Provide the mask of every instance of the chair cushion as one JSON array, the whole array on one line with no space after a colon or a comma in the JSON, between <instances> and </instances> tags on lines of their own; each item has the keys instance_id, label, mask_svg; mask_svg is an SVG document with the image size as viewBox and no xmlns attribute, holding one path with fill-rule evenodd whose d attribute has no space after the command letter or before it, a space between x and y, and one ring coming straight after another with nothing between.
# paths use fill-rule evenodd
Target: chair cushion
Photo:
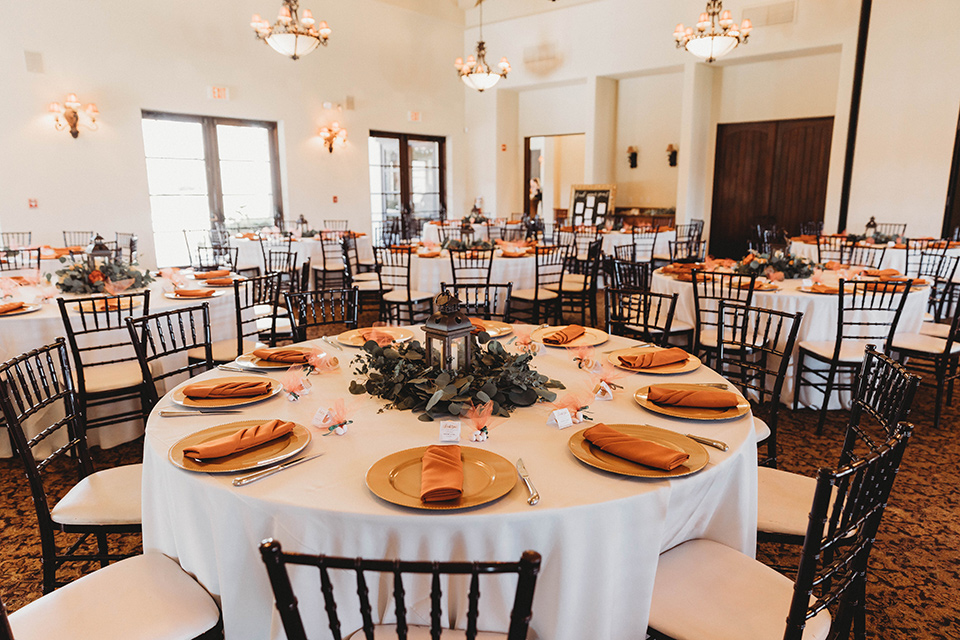
<instances>
[{"instance_id":1,"label":"chair cushion","mask_svg":"<svg viewBox=\"0 0 960 640\"><path fill-rule=\"evenodd\" d=\"M517 299L530 301L537 300L551 300L555 299L559 296L556 292L545 289L522 289L513 291L511 297Z\"/></svg>"},{"instance_id":2,"label":"chair cushion","mask_svg":"<svg viewBox=\"0 0 960 640\"><path fill-rule=\"evenodd\" d=\"M657 569L649 622L651 627L678 640L770 640L782 638L794 588L793 582L769 567L733 549L709 540L693 540L682 544L661 555ZM827 637L831 622L829 613L825 610L808 621L802 637L806 640L820 640Z\"/></svg>"},{"instance_id":3,"label":"chair cushion","mask_svg":"<svg viewBox=\"0 0 960 640\"><path fill-rule=\"evenodd\" d=\"M369 279L367 280L354 280L353 284L358 290L363 291L376 291L380 290L380 284L378 279Z\"/></svg>"},{"instance_id":4,"label":"chair cushion","mask_svg":"<svg viewBox=\"0 0 960 640\"><path fill-rule=\"evenodd\" d=\"M950 329L950 325L948 324L929 322L924 322L921 327L920 333L925 335L932 336L944 339L948 337Z\"/></svg>"},{"instance_id":5,"label":"chair cushion","mask_svg":"<svg viewBox=\"0 0 960 640\"><path fill-rule=\"evenodd\" d=\"M765 441L772 434L770 427L766 424L767 423L754 415L754 428L757 443Z\"/></svg>"},{"instance_id":6,"label":"chair cushion","mask_svg":"<svg viewBox=\"0 0 960 640\"><path fill-rule=\"evenodd\" d=\"M581 293L587 290L587 285L585 280L568 280L568 276L564 276L562 287L563 292ZM554 283L552 284L545 285L545 289L552 291L560 291L561 287L560 283Z\"/></svg>"},{"instance_id":7,"label":"chair cushion","mask_svg":"<svg viewBox=\"0 0 960 640\"><path fill-rule=\"evenodd\" d=\"M430 626L409 625L407 633L408 640L431 640ZM396 639L397 635L395 625L374 625L374 638L379 639ZM507 634L492 632L478 631L476 640L507 640ZM441 637L445 639L461 640L467 638L464 630L454 630L443 628ZM365 637L362 628L346 636L346 640L361 640Z\"/></svg>"},{"instance_id":8,"label":"chair cushion","mask_svg":"<svg viewBox=\"0 0 960 640\"><path fill-rule=\"evenodd\" d=\"M212 342L213 361L217 362L228 362L233 360L239 355L243 355L237 353L237 340L234 338ZM201 360L205 357L203 347L198 347L187 351L188 358L195 360ZM248 353L256 349L259 343L249 340L243 340L243 353Z\"/></svg>"},{"instance_id":9,"label":"chair cushion","mask_svg":"<svg viewBox=\"0 0 960 640\"><path fill-rule=\"evenodd\" d=\"M144 382L138 360L133 360L98 366L88 366L84 368L85 389L87 393L97 393L134 387Z\"/></svg>"},{"instance_id":10,"label":"chair cushion","mask_svg":"<svg viewBox=\"0 0 960 640\"><path fill-rule=\"evenodd\" d=\"M803 536L806 532L809 515L816 487L816 480L810 477L766 467L758 467L758 531Z\"/></svg>"},{"instance_id":11,"label":"chair cushion","mask_svg":"<svg viewBox=\"0 0 960 640\"><path fill-rule=\"evenodd\" d=\"M384 294L383 299L392 302L396 302L417 301L431 299L433 298L433 294L414 290L409 290L409 299L406 291L402 290L394 290Z\"/></svg>"},{"instance_id":12,"label":"chair cushion","mask_svg":"<svg viewBox=\"0 0 960 640\"><path fill-rule=\"evenodd\" d=\"M944 353L946 349L947 340L942 338L932 336L921 333L904 333L895 335L891 345L892 349L918 352L933 355L939 355ZM960 344L955 342L951 345L950 354L960 353Z\"/></svg>"},{"instance_id":13,"label":"chair cushion","mask_svg":"<svg viewBox=\"0 0 960 640\"><path fill-rule=\"evenodd\" d=\"M839 357L839 362L861 362L864 358L865 349L867 345L872 344L876 345L881 350L883 346L883 340L862 340L848 339L842 341ZM823 359L828 361L832 359L835 346L835 340L828 341L803 341L798 344L799 350L804 350L819 356Z\"/></svg>"},{"instance_id":14,"label":"chair cushion","mask_svg":"<svg viewBox=\"0 0 960 640\"><path fill-rule=\"evenodd\" d=\"M328 260L324 263L323 270L326 271L342 271L345 269L345 265L342 260Z\"/></svg>"},{"instance_id":15,"label":"chair cushion","mask_svg":"<svg viewBox=\"0 0 960 640\"><path fill-rule=\"evenodd\" d=\"M9 620L16 640L46 640L50 638L70 638L74 640L129 640L133 638L178 639L186 640L197 637L215 626L220 618L218 608L207 592L173 560L157 552L147 552L143 555L122 560L78 579L34 601L11 614Z\"/></svg>"},{"instance_id":16,"label":"chair cushion","mask_svg":"<svg viewBox=\"0 0 960 640\"><path fill-rule=\"evenodd\" d=\"M94 473L84 478L70 489L51 511L52 521L61 524L139 524L141 520L141 486L142 464L131 464L105 469Z\"/></svg>"}]
</instances>

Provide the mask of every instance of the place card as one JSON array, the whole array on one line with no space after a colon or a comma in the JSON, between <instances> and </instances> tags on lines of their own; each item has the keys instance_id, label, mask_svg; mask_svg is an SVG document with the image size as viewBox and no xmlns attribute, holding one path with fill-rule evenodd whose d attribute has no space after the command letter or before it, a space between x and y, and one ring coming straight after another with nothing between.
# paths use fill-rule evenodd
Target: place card
<instances>
[{"instance_id":1,"label":"place card","mask_svg":"<svg viewBox=\"0 0 960 640\"><path fill-rule=\"evenodd\" d=\"M550 419L547 424L555 424L560 429L562 429L573 426L574 422L570 410L564 408L553 411L550 415Z\"/></svg>"},{"instance_id":2,"label":"place card","mask_svg":"<svg viewBox=\"0 0 960 640\"><path fill-rule=\"evenodd\" d=\"M461 426L461 421L446 420L440 421L439 434L439 438L440 442L460 442Z\"/></svg>"}]
</instances>

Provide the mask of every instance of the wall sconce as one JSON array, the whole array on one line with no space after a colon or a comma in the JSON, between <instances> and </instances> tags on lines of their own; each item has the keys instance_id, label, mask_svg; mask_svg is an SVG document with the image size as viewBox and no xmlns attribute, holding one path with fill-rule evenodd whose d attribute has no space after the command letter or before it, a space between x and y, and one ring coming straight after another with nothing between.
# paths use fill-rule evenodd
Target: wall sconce
<instances>
[{"instance_id":1,"label":"wall sconce","mask_svg":"<svg viewBox=\"0 0 960 640\"><path fill-rule=\"evenodd\" d=\"M629 166L631 168L637 168L638 156L638 148L634 146L631 146L627 148Z\"/></svg>"},{"instance_id":2,"label":"wall sconce","mask_svg":"<svg viewBox=\"0 0 960 640\"><path fill-rule=\"evenodd\" d=\"M673 167L677 167L677 158L678 150L673 144L669 144L666 150L668 155L668 160L669 166Z\"/></svg>"},{"instance_id":3,"label":"wall sconce","mask_svg":"<svg viewBox=\"0 0 960 640\"><path fill-rule=\"evenodd\" d=\"M71 93L66 98L63 103L54 102L49 104L49 111L55 114L55 122L57 130L69 129L71 136L76 139L79 134L78 124L90 130L97 130L96 119L99 113L95 104L88 104L81 109L81 104L75 94Z\"/></svg>"},{"instance_id":4,"label":"wall sconce","mask_svg":"<svg viewBox=\"0 0 960 640\"><path fill-rule=\"evenodd\" d=\"M333 122L328 126L324 126L319 130L319 134L323 139L325 145L330 153L332 153L335 145L340 148L345 147L347 136L346 130L341 127L338 122Z\"/></svg>"}]
</instances>

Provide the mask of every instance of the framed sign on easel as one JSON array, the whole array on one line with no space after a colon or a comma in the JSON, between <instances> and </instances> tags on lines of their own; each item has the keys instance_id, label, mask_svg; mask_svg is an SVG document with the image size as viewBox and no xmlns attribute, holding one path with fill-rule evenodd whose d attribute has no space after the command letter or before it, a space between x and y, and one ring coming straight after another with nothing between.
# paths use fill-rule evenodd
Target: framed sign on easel
<instances>
[{"instance_id":1,"label":"framed sign on easel","mask_svg":"<svg viewBox=\"0 0 960 640\"><path fill-rule=\"evenodd\" d=\"M570 213L569 222L575 226L585 225L590 226L602 225L608 217L612 219L615 211L616 184L595 184L593 185L572 185L569 209Z\"/></svg>"}]
</instances>

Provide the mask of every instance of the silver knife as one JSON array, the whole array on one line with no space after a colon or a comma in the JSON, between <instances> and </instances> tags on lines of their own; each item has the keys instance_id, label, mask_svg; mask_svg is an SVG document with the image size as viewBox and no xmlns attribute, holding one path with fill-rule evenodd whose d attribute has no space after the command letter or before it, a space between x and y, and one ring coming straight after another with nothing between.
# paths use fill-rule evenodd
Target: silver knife
<instances>
[{"instance_id":1,"label":"silver knife","mask_svg":"<svg viewBox=\"0 0 960 640\"><path fill-rule=\"evenodd\" d=\"M683 434L687 437L701 444L713 447L722 451L727 451L729 447L726 443L718 440L714 440L700 436L689 434Z\"/></svg>"},{"instance_id":2,"label":"silver knife","mask_svg":"<svg viewBox=\"0 0 960 640\"><path fill-rule=\"evenodd\" d=\"M158 413L160 417L172 417L193 416L197 416L209 414L213 415L222 414L237 414L242 412L238 410L222 409L194 410L196 411L186 410L179 410L161 409Z\"/></svg>"},{"instance_id":3,"label":"silver knife","mask_svg":"<svg viewBox=\"0 0 960 640\"><path fill-rule=\"evenodd\" d=\"M268 375L268 373L264 371L257 370L249 368L244 368L220 364L217 368L224 371L246 373L251 373L261 375Z\"/></svg>"},{"instance_id":4,"label":"silver knife","mask_svg":"<svg viewBox=\"0 0 960 640\"><path fill-rule=\"evenodd\" d=\"M530 506L536 505L540 499L540 495L533 484L522 460L522 458L519 458L516 464L517 470L527 489L530 494L527 501Z\"/></svg>"},{"instance_id":5,"label":"silver knife","mask_svg":"<svg viewBox=\"0 0 960 640\"><path fill-rule=\"evenodd\" d=\"M341 351L343 351L342 347L334 342L327 336L322 336L321 340Z\"/></svg>"},{"instance_id":6,"label":"silver knife","mask_svg":"<svg viewBox=\"0 0 960 640\"><path fill-rule=\"evenodd\" d=\"M313 459L323 455L321 452L313 455L299 458L270 468L234 478L233 483L234 486L243 486L279 472L283 470Z\"/></svg>"},{"instance_id":7,"label":"silver knife","mask_svg":"<svg viewBox=\"0 0 960 640\"><path fill-rule=\"evenodd\" d=\"M696 383L695 387L696 386L716 388L724 390L729 390L729 385L722 383Z\"/></svg>"}]
</instances>

